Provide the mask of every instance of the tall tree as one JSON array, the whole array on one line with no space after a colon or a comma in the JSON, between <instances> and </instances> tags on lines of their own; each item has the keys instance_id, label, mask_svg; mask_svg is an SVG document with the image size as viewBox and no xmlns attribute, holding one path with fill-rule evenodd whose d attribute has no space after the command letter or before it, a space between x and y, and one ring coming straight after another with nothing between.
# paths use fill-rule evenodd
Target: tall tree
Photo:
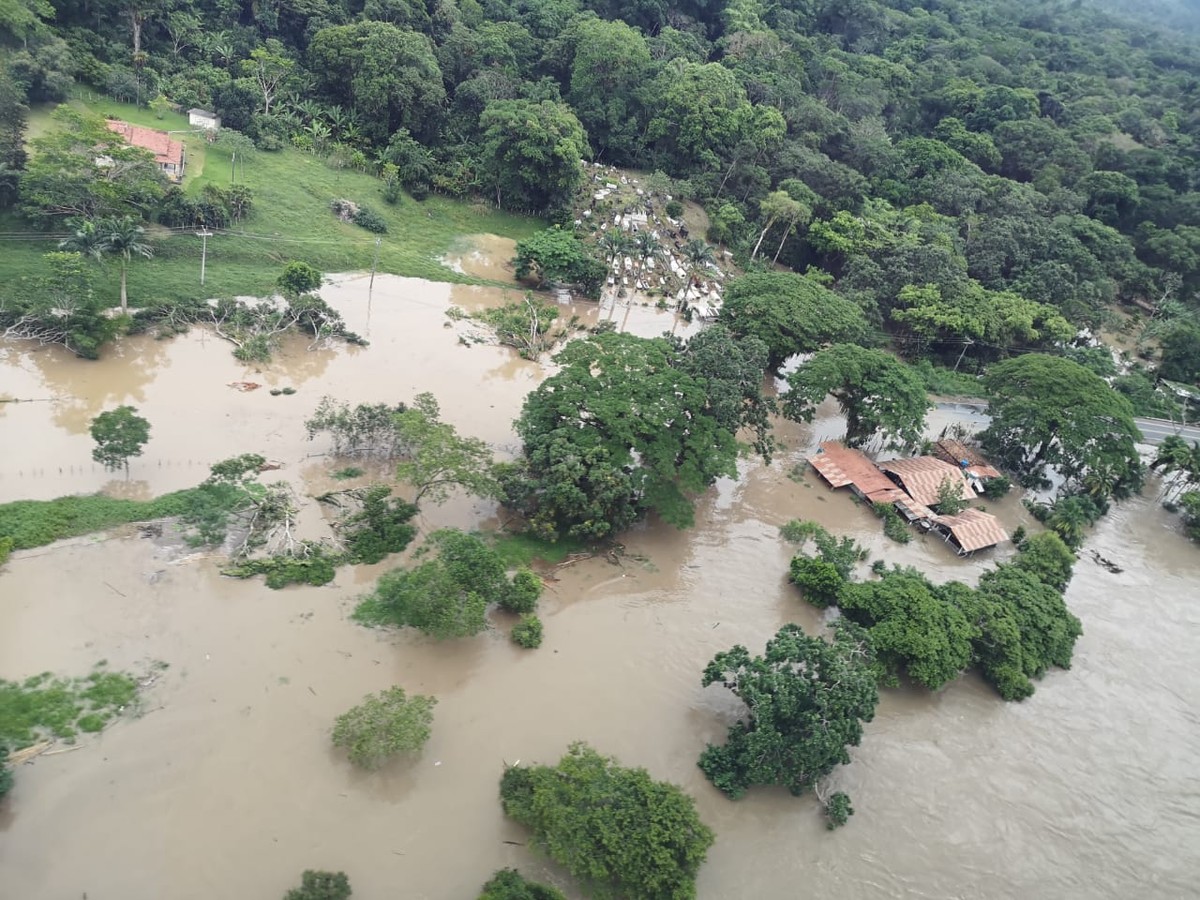
<instances>
[{"instance_id":1,"label":"tall tree","mask_svg":"<svg viewBox=\"0 0 1200 900\"><path fill-rule=\"evenodd\" d=\"M527 100L497 100L488 104L480 118L482 169L485 186L495 194L497 205L534 212L562 212L569 206L583 180L581 161L590 155L587 136L575 114L564 104L547 100L538 102Z\"/></svg>"},{"instance_id":2,"label":"tall tree","mask_svg":"<svg viewBox=\"0 0 1200 900\"><path fill-rule=\"evenodd\" d=\"M792 354L813 352L830 343L858 340L866 335L866 322L860 309L852 302L832 292L815 278L792 274L774 273L752 273L733 280L727 287L719 320L738 337L755 336L768 346L768 366L775 369Z\"/></svg>"},{"instance_id":3,"label":"tall tree","mask_svg":"<svg viewBox=\"0 0 1200 900\"><path fill-rule=\"evenodd\" d=\"M309 62L321 92L335 102L353 110L361 120L364 133L378 145L385 144L393 133L402 128L421 139L430 140L436 137L442 107L446 99L442 73L428 36L381 21L362 21L349 25L340 25L322 29L316 33L309 47Z\"/></svg>"},{"instance_id":4,"label":"tall tree","mask_svg":"<svg viewBox=\"0 0 1200 900\"><path fill-rule=\"evenodd\" d=\"M150 435L150 426L147 420L137 415L137 408L124 405L101 413L91 423L90 432L97 445L92 452L93 459L110 469L124 468L128 474L130 459L141 455L142 450Z\"/></svg>"},{"instance_id":5,"label":"tall tree","mask_svg":"<svg viewBox=\"0 0 1200 900\"><path fill-rule=\"evenodd\" d=\"M264 116L271 115L272 105L292 74L295 64L288 56L281 42L274 38L269 38L262 46L256 47L242 64L242 73L254 82L262 98L261 111Z\"/></svg>"},{"instance_id":6,"label":"tall tree","mask_svg":"<svg viewBox=\"0 0 1200 900\"><path fill-rule=\"evenodd\" d=\"M1031 353L993 364L983 380L990 397L989 412L992 422L983 435L984 446L1005 465L1023 475L1042 477L1048 466L1056 469L1070 486L1079 484L1088 474L1101 477L1107 485L1106 493L1121 496L1140 487L1144 472L1135 445L1139 437L1130 402L1092 371L1067 358Z\"/></svg>"},{"instance_id":7,"label":"tall tree","mask_svg":"<svg viewBox=\"0 0 1200 900\"><path fill-rule=\"evenodd\" d=\"M711 410L705 382L679 365L677 346L664 339L645 339L626 334L608 333L570 342L554 359L562 368L528 396L515 428L523 441L527 468L524 493L510 482L510 496L548 537L566 533L595 538L630 524L636 511L652 510L680 528L693 522L693 497L723 475L732 476L736 470L737 445L732 429Z\"/></svg>"},{"instance_id":8,"label":"tall tree","mask_svg":"<svg viewBox=\"0 0 1200 900\"><path fill-rule=\"evenodd\" d=\"M921 438L926 412L931 407L922 379L914 370L887 352L851 344L838 344L818 353L788 376L788 391L783 400L784 413L793 420L811 422L818 404L827 396L832 395L847 418L847 443L852 446L863 444L878 432L893 445L915 445Z\"/></svg>"},{"instance_id":9,"label":"tall tree","mask_svg":"<svg viewBox=\"0 0 1200 900\"><path fill-rule=\"evenodd\" d=\"M123 313L128 312L127 289L127 274L129 262L135 255L148 259L154 256L154 247L145 239L145 229L132 216L102 218L96 225L101 238L99 246L103 253L116 256L120 265L120 305Z\"/></svg>"},{"instance_id":10,"label":"tall tree","mask_svg":"<svg viewBox=\"0 0 1200 900\"><path fill-rule=\"evenodd\" d=\"M765 655L753 657L743 645L717 654L704 671L702 686L720 683L745 702L745 716L730 728L724 745L709 744L699 759L700 767L717 788L736 799L754 785L783 785L797 796L811 789L838 765L851 762L846 748L860 744L864 723L872 720L879 699L870 646L862 630L846 622L835 627L833 641L807 636L798 625L787 624L767 643Z\"/></svg>"}]
</instances>

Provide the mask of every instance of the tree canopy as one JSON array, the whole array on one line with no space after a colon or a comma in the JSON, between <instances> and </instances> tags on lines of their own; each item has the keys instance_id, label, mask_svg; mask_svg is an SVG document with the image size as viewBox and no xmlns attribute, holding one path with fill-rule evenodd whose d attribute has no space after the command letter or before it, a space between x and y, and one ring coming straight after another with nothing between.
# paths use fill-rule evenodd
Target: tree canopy
<instances>
[{"instance_id":1,"label":"tree canopy","mask_svg":"<svg viewBox=\"0 0 1200 900\"><path fill-rule=\"evenodd\" d=\"M753 785L784 785L796 796L810 789L838 765L851 762L846 748L860 744L863 724L872 720L878 699L871 647L861 629L844 623L835 627L832 641L806 635L798 625L786 625L767 643L765 655L754 657L741 645L716 655L703 672L702 686L721 683L746 703L747 714L729 729L725 745L708 745L698 763L715 786L736 799Z\"/></svg>"},{"instance_id":2,"label":"tree canopy","mask_svg":"<svg viewBox=\"0 0 1200 900\"><path fill-rule=\"evenodd\" d=\"M1094 483L1101 496L1122 496L1140 487L1144 471L1134 444L1140 437L1129 401L1113 389L1103 378L1068 358L1031 353L997 363L989 369L983 381L992 399L988 407L992 422L982 436L985 448L1007 467L1026 476L1040 477L1052 466L1070 486Z\"/></svg>"},{"instance_id":3,"label":"tree canopy","mask_svg":"<svg viewBox=\"0 0 1200 900\"><path fill-rule=\"evenodd\" d=\"M98 414L91 424L90 432L96 444L92 452L93 459L109 469L128 468L130 459L140 455L150 435L150 426L147 420L137 415L137 409L126 404Z\"/></svg>"},{"instance_id":4,"label":"tree canopy","mask_svg":"<svg viewBox=\"0 0 1200 900\"><path fill-rule=\"evenodd\" d=\"M626 334L608 333L570 342L555 358L561 369L527 397L516 427L524 445L524 458L516 467L501 468L506 500L526 515L534 531L545 536L603 537L629 525L644 511L652 510L680 528L692 524L692 498L722 475L734 475L737 450L734 429L741 413L728 408L713 410L707 389L719 373L698 374L706 368L694 359L682 364L677 345L665 339L645 339ZM732 390L744 396L747 387L735 372Z\"/></svg>"},{"instance_id":5,"label":"tree canopy","mask_svg":"<svg viewBox=\"0 0 1200 900\"><path fill-rule=\"evenodd\" d=\"M533 842L580 880L599 891L648 900L691 900L696 896L695 879L715 835L697 816L694 801L675 785L653 779L645 769L622 767L615 758L603 756L585 744L575 743L556 765L509 766L501 779L500 792L505 814L530 829Z\"/></svg>"},{"instance_id":6,"label":"tree canopy","mask_svg":"<svg viewBox=\"0 0 1200 900\"><path fill-rule=\"evenodd\" d=\"M835 294L815 278L783 273L752 273L734 280L727 289L719 319L734 335L757 337L768 347L768 365L773 368L793 354L813 352L828 344L861 339L866 331L866 323L860 310L851 302Z\"/></svg>"},{"instance_id":7,"label":"tree canopy","mask_svg":"<svg viewBox=\"0 0 1200 900\"><path fill-rule=\"evenodd\" d=\"M788 390L783 399L783 408L787 417L811 422L817 406L828 394L834 398L847 418L847 443L853 447L866 442L878 433L891 445L915 445L921 438L926 413L930 406L923 381L914 370L886 351L866 348L853 344L837 344L819 352L788 376Z\"/></svg>"},{"instance_id":8,"label":"tree canopy","mask_svg":"<svg viewBox=\"0 0 1200 900\"><path fill-rule=\"evenodd\" d=\"M505 599L511 589L504 565L499 556L478 537L453 529L444 529L431 533L416 555L417 563L411 569L397 569L382 576L373 593L359 605L354 617L367 624L388 624L414 627L438 639L468 636L486 629L486 608Z\"/></svg>"}]
</instances>

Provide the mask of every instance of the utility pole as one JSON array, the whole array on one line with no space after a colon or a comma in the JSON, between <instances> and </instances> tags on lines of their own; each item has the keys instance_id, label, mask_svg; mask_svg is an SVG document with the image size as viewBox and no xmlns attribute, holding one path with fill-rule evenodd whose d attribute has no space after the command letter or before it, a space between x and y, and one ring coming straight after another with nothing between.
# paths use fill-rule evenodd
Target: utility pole
<instances>
[{"instance_id":1,"label":"utility pole","mask_svg":"<svg viewBox=\"0 0 1200 900\"><path fill-rule=\"evenodd\" d=\"M231 151L231 184L236 183L236 151Z\"/></svg>"},{"instance_id":2,"label":"utility pole","mask_svg":"<svg viewBox=\"0 0 1200 900\"><path fill-rule=\"evenodd\" d=\"M202 230L198 231L196 235L202 238L202 258L200 274L200 284L203 285L205 281L206 259L207 238L213 236L213 232L202 226Z\"/></svg>"},{"instance_id":3,"label":"utility pole","mask_svg":"<svg viewBox=\"0 0 1200 900\"><path fill-rule=\"evenodd\" d=\"M377 236L375 240L375 247L374 256L369 286L369 295L373 290L373 285L378 263L381 243L382 238Z\"/></svg>"},{"instance_id":4,"label":"utility pole","mask_svg":"<svg viewBox=\"0 0 1200 900\"><path fill-rule=\"evenodd\" d=\"M955 364L954 371L957 372L963 358L968 348L973 345L974 341L973 339L964 340L963 348Z\"/></svg>"}]
</instances>

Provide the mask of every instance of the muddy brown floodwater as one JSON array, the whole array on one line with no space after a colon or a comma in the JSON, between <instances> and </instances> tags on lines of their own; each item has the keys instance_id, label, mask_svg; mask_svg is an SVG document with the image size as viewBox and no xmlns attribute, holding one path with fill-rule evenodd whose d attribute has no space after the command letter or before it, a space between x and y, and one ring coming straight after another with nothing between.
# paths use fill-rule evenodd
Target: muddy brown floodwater
<instances>
[{"instance_id":1,"label":"muddy brown floodwater","mask_svg":"<svg viewBox=\"0 0 1200 900\"><path fill-rule=\"evenodd\" d=\"M1083 556L1066 598L1085 626L1071 672L1052 672L1024 704L1005 704L973 676L935 694L891 689L834 785L851 793L857 813L848 828L826 833L815 801L765 789L730 803L708 785L694 763L705 742L718 739L738 708L726 692L699 688L700 671L713 654L738 642L756 649L785 621L820 629L822 614L800 602L784 580L790 552L776 532L788 518L814 518L892 562L918 565L936 579L975 578L990 560L959 561L940 541L918 538L905 547L885 542L874 517L807 477L788 478L798 452L837 428L829 414L810 427L786 426L790 452L768 467L750 461L706 496L688 533L650 523L629 533L622 565L592 559L563 570L542 603L547 641L533 653L510 645L502 617L490 633L442 645L411 634L372 632L347 621L355 598L385 566L341 573L330 587L281 590L223 578L210 558L183 558L157 542L123 534L82 538L16 555L0 578L0 677L84 672L100 659L131 670L161 659L171 667L144 695L144 710L67 752L20 767L16 789L0 810L0 896L3 900L279 898L305 868L343 869L363 899L472 898L493 870L510 864L572 890L560 870L520 845L526 835L501 815L496 788L505 761L552 761L579 738L687 788L719 836L698 881L700 898L1109 898L1194 896L1200 857L1196 643L1200 633L1198 557L1150 498L1122 504L1100 526L1088 545L1125 568L1115 576ZM169 342L131 339L99 364L10 349L0 369L0 389L11 396L58 401L0 405L0 497L45 497L112 486L146 495L193 484L222 456L256 449L285 463L281 473L308 489L324 484L334 463L304 439L302 423L320 396L392 401L433 390L451 423L509 453L516 446L510 422L545 371L496 346L461 346L443 311L498 301L486 290L379 277L368 309L365 279L347 277L325 293L373 346L309 352L298 342L262 371L237 365L225 345L200 331ZM419 758L362 774L329 746L331 720L366 694L394 684L439 697L432 737ZM126 487L88 464L87 422L97 411L124 402L136 404L153 424L152 440ZM491 506L458 500L427 513L428 524L476 524L495 513ZM1018 503L992 506L1012 526L1024 516ZM225 385L240 380L260 381L265 389L240 394ZM271 397L266 387L295 385L297 395Z\"/></svg>"}]
</instances>

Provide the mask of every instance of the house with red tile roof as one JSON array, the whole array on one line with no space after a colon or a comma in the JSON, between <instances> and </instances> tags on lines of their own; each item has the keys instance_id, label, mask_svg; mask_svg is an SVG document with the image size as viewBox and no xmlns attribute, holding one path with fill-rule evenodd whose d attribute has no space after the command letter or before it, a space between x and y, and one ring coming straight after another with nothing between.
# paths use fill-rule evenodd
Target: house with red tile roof
<instances>
[{"instance_id":1,"label":"house with red tile roof","mask_svg":"<svg viewBox=\"0 0 1200 900\"><path fill-rule=\"evenodd\" d=\"M180 181L183 177L185 165L185 149L182 143L171 139L166 132L143 127L119 120L110 119L105 123L109 129L119 135L129 144L152 153L159 168L172 181Z\"/></svg>"}]
</instances>

